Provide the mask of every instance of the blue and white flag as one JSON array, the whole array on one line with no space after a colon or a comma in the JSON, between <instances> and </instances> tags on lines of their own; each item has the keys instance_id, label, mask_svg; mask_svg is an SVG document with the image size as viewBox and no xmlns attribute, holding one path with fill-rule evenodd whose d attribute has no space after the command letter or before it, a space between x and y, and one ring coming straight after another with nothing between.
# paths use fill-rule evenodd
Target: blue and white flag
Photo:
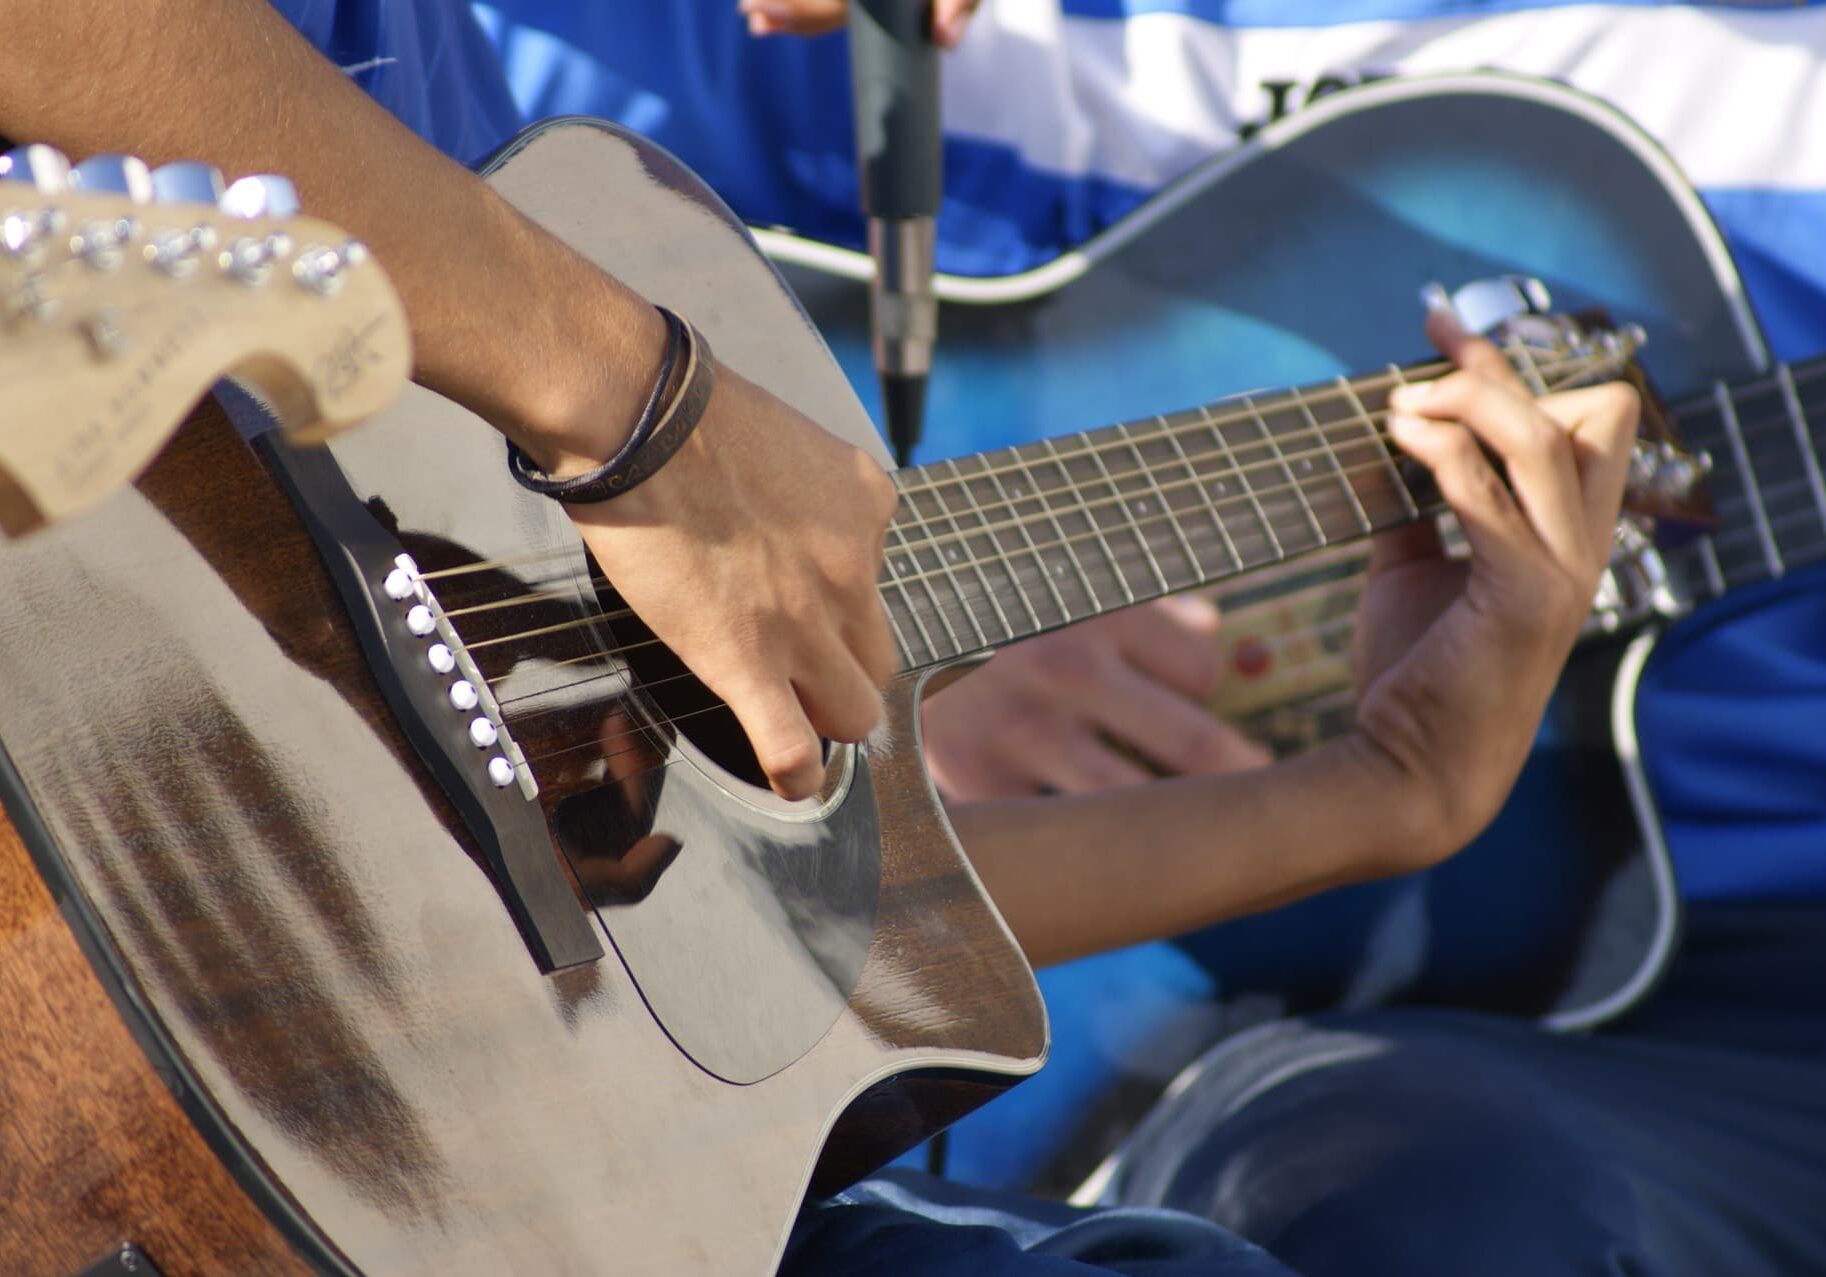
<instances>
[{"instance_id":1,"label":"blue and white flag","mask_svg":"<svg viewBox=\"0 0 1826 1277\"><path fill-rule=\"evenodd\" d=\"M1491 68L1556 79L1617 106L1662 144L1699 190L1724 231L1778 356L1795 358L1826 348L1826 7L1814 3L1570 4L1547 0L988 0L944 70L947 200L941 220L941 270L989 276L1031 269L1086 240L1195 165L1326 94L1370 78ZM851 142L847 52L841 37L751 39L729 0L620 5L547 0L492 0L477 9L503 49L517 101L530 116L576 111L613 116L663 142L706 177L744 218L854 247L863 243Z\"/></svg>"}]
</instances>

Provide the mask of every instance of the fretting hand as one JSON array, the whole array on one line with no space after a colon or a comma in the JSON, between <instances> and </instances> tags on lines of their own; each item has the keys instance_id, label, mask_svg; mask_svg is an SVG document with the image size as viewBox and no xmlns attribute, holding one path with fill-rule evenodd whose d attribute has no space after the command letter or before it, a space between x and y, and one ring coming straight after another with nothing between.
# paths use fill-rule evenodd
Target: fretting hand
<instances>
[{"instance_id":1,"label":"fretting hand","mask_svg":"<svg viewBox=\"0 0 1826 1277\"><path fill-rule=\"evenodd\" d=\"M1423 804L1421 861L1456 851L1492 817L1518 774L1566 657L1586 618L1609 556L1639 410L1635 391L1616 383L1533 398L1495 347L1465 335L1443 311L1429 320L1429 335L1460 369L1436 382L1401 388L1391 398L1390 435L1403 450L1431 469L1473 552L1467 561L1446 557L1433 524L1422 523L1377 539L1357 625L1358 734L1396 766ZM1490 457L1503 463L1505 484Z\"/></svg>"},{"instance_id":2,"label":"fretting hand","mask_svg":"<svg viewBox=\"0 0 1826 1277\"><path fill-rule=\"evenodd\" d=\"M1170 774L1214 774L1266 764L1270 753L1212 715L1206 706L1222 674L1215 637L1219 621L1216 607L1202 598L1182 596L1144 604L1010 646L984 667L927 701L921 714L926 757L935 782L948 799L963 800L1025 796L1047 791L1087 792L1144 782L1152 777L1137 755Z\"/></svg>"}]
</instances>

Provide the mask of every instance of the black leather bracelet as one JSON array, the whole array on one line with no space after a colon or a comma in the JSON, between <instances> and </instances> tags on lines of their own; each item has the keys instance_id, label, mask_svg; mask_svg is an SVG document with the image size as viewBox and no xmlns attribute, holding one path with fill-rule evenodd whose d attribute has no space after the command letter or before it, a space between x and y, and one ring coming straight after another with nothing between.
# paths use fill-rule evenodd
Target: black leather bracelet
<instances>
[{"instance_id":1,"label":"black leather bracelet","mask_svg":"<svg viewBox=\"0 0 1826 1277\"><path fill-rule=\"evenodd\" d=\"M591 472L558 481L540 471L518 445L508 443L509 466L515 480L531 491L565 503L579 504L600 502L623 494L651 476L684 444L704 412L714 385L714 363L708 345L694 327L670 310L656 306L667 324L668 339L659 374L647 403L628 440L613 456ZM667 394L676 379L677 390Z\"/></svg>"}]
</instances>

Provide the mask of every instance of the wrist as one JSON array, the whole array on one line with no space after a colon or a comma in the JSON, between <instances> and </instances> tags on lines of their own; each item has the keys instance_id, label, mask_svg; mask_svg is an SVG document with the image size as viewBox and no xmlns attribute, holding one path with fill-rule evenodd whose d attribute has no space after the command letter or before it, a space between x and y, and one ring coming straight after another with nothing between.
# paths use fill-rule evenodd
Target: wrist
<instances>
[{"instance_id":1,"label":"wrist","mask_svg":"<svg viewBox=\"0 0 1826 1277\"><path fill-rule=\"evenodd\" d=\"M624 449L652 393L668 343L666 323L657 310L634 294L617 286L599 314L594 333L580 331L540 385L531 387L501 429L552 479L567 479L592 471Z\"/></svg>"},{"instance_id":2,"label":"wrist","mask_svg":"<svg viewBox=\"0 0 1826 1277\"><path fill-rule=\"evenodd\" d=\"M1356 878L1367 879L1393 876L1419 871L1437 864L1460 845L1454 839L1452 806L1439 783L1420 773L1400 755L1360 728L1324 747L1341 778L1341 790L1352 795L1364 817L1361 826L1366 838L1357 849Z\"/></svg>"}]
</instances>

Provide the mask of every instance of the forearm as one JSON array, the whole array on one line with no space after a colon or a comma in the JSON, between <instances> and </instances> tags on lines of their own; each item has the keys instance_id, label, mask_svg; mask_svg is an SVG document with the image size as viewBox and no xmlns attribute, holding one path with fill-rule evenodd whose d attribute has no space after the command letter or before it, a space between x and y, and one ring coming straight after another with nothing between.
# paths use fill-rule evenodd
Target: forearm
<instances>
[{"instance_id":1,"label":"forearm","mask_svg":"<svg viewBox=\"0 0 1826 1277\"><path fill-rule=\"evenodd\" d=\"M630 423L663 338L657 317L636 298L519 215L472 174L411 134L321 56L262 0L0 0L0 132L16 140L47 142L77 157L104 151L132 152L155 164L178 158L211 161L231 175L277 171L293 179L309 212L340 224L375 250L401 293L414 331L417 379L482 414L554 464L604 451Z\"/></svg>"},{"instance_id":2,"label":"forearm","mask_svg":"<svg viewBox=\"0 0 1826 1277\"><path fill-rule=\"evenodd\" d=\"M1165 780L1147 786L1080 796L968 804L952 809L954 825L973 864L1031 961L1040 966L1117 947L1179 934L1331 888L1404 870L1443 853L1428 815L1416 808L1394 762L1354 735L1337 744L1256 772Z\"/></svg>"}]
</instances>

